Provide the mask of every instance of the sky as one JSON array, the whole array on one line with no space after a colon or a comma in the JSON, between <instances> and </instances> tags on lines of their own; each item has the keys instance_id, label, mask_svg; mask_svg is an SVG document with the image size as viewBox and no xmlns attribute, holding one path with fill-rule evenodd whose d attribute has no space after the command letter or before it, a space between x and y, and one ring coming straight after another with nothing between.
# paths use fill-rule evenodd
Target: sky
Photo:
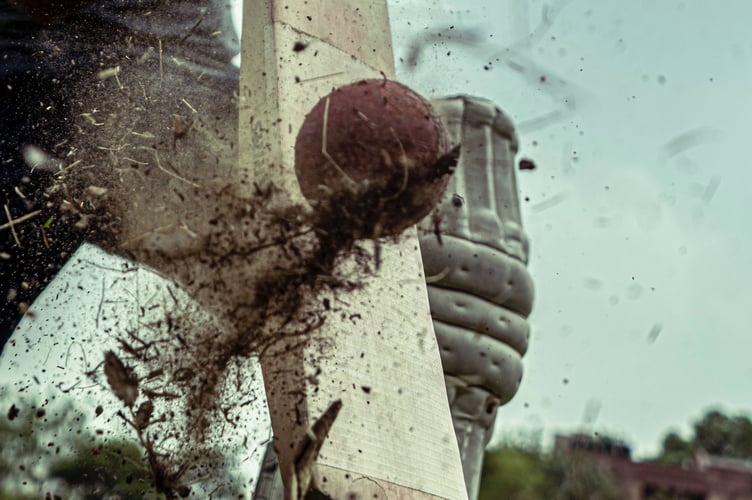
<instances>
[{"instance_id":1,"label":"sky","mask_svg":"<svg viewBox=\"0 0 752 500\"><path fill-rule=\"evenodd\" d=\"M522 1L438 1L394 0L390 2L398 79L429 97L464 93L492 99L517 124L521 146L519 156L534 159L537 170L517 172L524 226L531 240L530 270L536 286L530 347L524 360L525 374L516 398L500 410L493 442L543 432L548 443L555 432L604 432L625 439L638 457L656 453L662 435L671 428L684 432L710 405L749 416L752 409L752 342L746 311L752 303L749 285L752 275L752 232L745 213L746 189L752 182L747 147L752 126L752 100L744 97L752 86L752 43L747 22L752 6L742 1L705 2L664 0L614 1L576 0L560 2Z\"/></svg>"}]
</instances>

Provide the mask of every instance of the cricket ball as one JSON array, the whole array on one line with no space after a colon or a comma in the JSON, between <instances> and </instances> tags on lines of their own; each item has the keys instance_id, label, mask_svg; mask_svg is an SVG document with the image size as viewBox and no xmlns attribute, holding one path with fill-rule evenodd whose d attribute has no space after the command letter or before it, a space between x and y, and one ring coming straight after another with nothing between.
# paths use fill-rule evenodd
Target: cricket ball
<instances>
[{"instance_id":1,"label":"cricket ball","mask_svg":"<svg viewBox=\"0 0 752 500\"><path fill-rule=\"evenodd\" d=\"M428 215L439 202L456 164L459 150L450 150L450 140L441 119L424 98L402 84L384 79L362 80L336 89L320 100L307 115L298 133L295 148L295 171L303 194L313 206L337 220L337 224L352 232L356 238L372 238L398 234Z\"/></svg>"}]
</instances>

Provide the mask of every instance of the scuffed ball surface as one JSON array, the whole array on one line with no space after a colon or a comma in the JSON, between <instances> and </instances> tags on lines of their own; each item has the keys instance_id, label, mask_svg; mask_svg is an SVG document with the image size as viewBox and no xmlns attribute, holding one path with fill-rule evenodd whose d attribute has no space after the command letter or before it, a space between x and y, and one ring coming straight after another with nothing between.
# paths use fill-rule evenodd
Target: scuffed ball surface
<instances>
[{"instance_id":1,"label":"scuffed ball surface","mask_svg":"<svg viewBox=\"0 0 752 500\"><path fill-rule=\"evenodd\" d=\"M442 122L426 100L404 85L388 80L374 79L361 81L336 89L320 100L306 117L297 137L295 149L295 170L303 194L314 207L326 207L348 221L342 221L358 237L378 237L398 234L426 216L439 203L457 156L448 159L449 140Z\"/></svg>"}]
</instances>

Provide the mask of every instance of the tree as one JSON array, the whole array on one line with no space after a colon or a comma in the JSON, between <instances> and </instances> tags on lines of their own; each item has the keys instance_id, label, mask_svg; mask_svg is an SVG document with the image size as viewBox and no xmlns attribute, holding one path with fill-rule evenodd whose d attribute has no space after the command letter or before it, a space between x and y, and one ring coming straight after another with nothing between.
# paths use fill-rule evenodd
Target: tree
<instances>
[{"instance_id":1,"label":"tree","mask_svg":"<svg viewBox=\"0 0 752 500\"><path fill-rule=\"evenodd\" d=\"M501 498L515 500L536 500L543 499L566 500L618 500L620 496L614 479L609 472L600 468L596 462L589 457L579 454L568 456L551 452L544 452L536 443L518 444L507 444L485 454L479 496L479 500L493 500Z\"/></svg>"},{"instance_id":2,"label":"tree","mask_svg":"<svg viewBox=\"0 0 752 500\"><path fill-rule=\"evenodd\" d=\"M518 500L547 499L563 500L596 499L616 499L620 497L616 479L586 452L564 453L560 454L542 451L539 435L533 439L527 439L520 443L508 443L498 449L486 452L482 475L479 499L484 500L501 498ZM661 452L654 460L671 464L682 464L690 460L698 449L703 449L710 454L733 458L752 460L752 419L743 415L727 415L716 409L711 409L693 424L693 431L690 438L685 439L675 432L668 433L664 438ZM603 435L587 439L588 450L610 449L618 442ZM657 491L650 498L677 498L673 492Z\"/></svg>"},{"instance_id":3,"label":"tree","mask_svg":"<svg viewBox=\"0 0 752 500\"><path fill-rule=\"evenodd\" d=\"M23 403L19 401L9 403L9 398L5 397L0 399L3 413L0 417L0 498L19 500L37 498L48 493L50 497L101 498L104 493L118 495L124 498L161 498L148 493L153 489L139 448L132 442L117 438L101 439L87 431L84 418L75 408L72 400Z\"/></svg>"},{"instance_id":4,"label":"tree","mask_svg":"<svg viewBox=\"0 0 752 500\"><path fill-rule=\"evenodd\" d=\"M79 491L84 498L92 500L102 498L102 494L116 495L122 498L144 498L161 499L165 496L156 494L150 484L150 478L143 460L143 454L135 443L122 439L109 440L105 443L97 445L92 441L78 438L72 442L72 452L67 459L56 461L50 464L49 477L59 479L65 482L69 488Z\"/></svg>"},{"instance_id":5,"label":"tree","mask_svg":"<svg viewBox=\"0 0 752 500\"><path fill-rule=\"evenodd\" d=\"M103 418L101 408L96 409L93 415L85 415L72 398L57 394L41 401L19 392L15 393L7 387L0 386L0 500L22 500L44 498L98 499L111 497L162 500L166 495L157 492L153 472L148 465L144 448L134 437L115 432L92 431L90 421ZM235 498L245 489L244 480L237 463L238 450L217 444L202 448L201 456L191 457L191 465L185 473L186 481L191 484L184 491L191 491L200 497Z\"/></svg>"},{"instance_id":6,"label":"tree","mask_svg":"<svg viewBox=\"0 0 752 500\"><path fill-rule=\"evenodd\" d=\"M703 449L710 454L733 458L752 460L752 421L749 417L741 415L729 416L716 409L711 409L701 418L694 423L692 436L686 440L673 431L664 436L661 453L658 458L660 462L679 464L692 458L694 452L699 449Z\"/></svg>"},{"instance_id":7,"label":"tree","mask_svg":"<svg viewBox=\"0 0 752 500\"><path fill-rule=\"evenodd\" d=\"M559 456L559 466L565 470L563 481L552 498L559 500L620 500L622 496L618 488L616 479L612 476L610 472L603 468L592 458L584 456L574 456L567 458Z\"/></svg>"},{"instance_id":8,"label":"tree","mask_svg":"<svg viewBox=\"0 0 752 500\"><path fill-rule=\"evenodd\" d=\"M481 483L479 494L479 500L491 500L501 498L523 500L551 497L556 490L558 479L564 479L559 477L559 470L552 470L550 461L538 450L526 448L522 446L506 445L494 451L487 452L484 459Z\"/></svg>"}]
</instances>

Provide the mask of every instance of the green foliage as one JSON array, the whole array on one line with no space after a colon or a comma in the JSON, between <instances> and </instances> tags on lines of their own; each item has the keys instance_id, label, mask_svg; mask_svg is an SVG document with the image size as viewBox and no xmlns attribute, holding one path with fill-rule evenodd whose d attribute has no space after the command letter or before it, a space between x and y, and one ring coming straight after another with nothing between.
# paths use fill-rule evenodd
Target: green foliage
<instances>
[{"instance_id":1,"label":"green foliage","mask_svg":"<svg viewBox=\"0 0 752 500\"><path fill-rule=\"evenodd\" d=\"M74 399L58 394L42 401L29 397L25 390L14 391L0 385L0 500L25 500L45 498L50 492L50 498L85 499L117 498L158 500L165 499L165 495L156 491L154 471L147 464L145 449L135 436L131 439L117 431L93 430L102 427L112 429L101 409L94 410L88 405L83 405L81 411ZM211 492L215 498L235 498L246 489L235 458L240 452L226 447L205 447L183 467L186 486L199 498ZM169 460L176 457L165 455Z\"/></svg>"},{"instance_id":2,"label":"green foliage","mask_svg":"<svg viewBox=\"0 0 752 500\"><path fill-rule=\"evenodd\" d=\"M105 494L118 495L122 498L149 498L152 490L140 449L136 444L120 439L108 439L92 435L85 426L86 418L78 413L71 401L24 402L20 397L13 401L6 395L0 398L0 489L0 498L18 500L41 498L47 493L67 498L100 499ZM162 498L152 494L150 498Z\"/></svg>"},{"instance_id":3,"label":"green foliage","mask_svg":"<svg viewBox=\"0 0 752 500\"><path fill-rule=\"evenodd\" d=\"M143 461L143 454L136 444L123 440L109 440L105 443L95 445L93 441L78 439L72 443L73 450L67 459L56 461L50 464L49 477L61 479L70 487L81 492L84 499L100 499L103 492L125 498L163 498L163 495L155 495L150 485L150 479Z\"/></svg>"},{"instance_id":4,"label":"green foliage","mask_svg":"<svg viewBox=\"0 0 752 500\"><path fill-rule=\"evenodd\" d=\"M691 458L694 450L691 443L683 439L673 431L664 437L661 454L659 457L659 461L666 463L678 465Z\"/></svg>"},{"instance_id":5,"label":"green foliage","mask_svg":"<svg viewBox=\"0 0 752 500\"><path fill-rule=\"evenodd\" d=\"M531 450L520 447L505 446L495 451L487 452L484 459L479 500L495 500L500 498L524 500L551 497L557 486L556 469L552 470L550 459L536 450Z\"/></svg>"},{"instance_id":6,"label":"green foliage","mask_svg":"<svg viewBox=\"0 0 752 500\"><path fill-rule=\"evenodd\" d=\"M534 440L527 439L520 443L508 443L496 450L486 452L481 481L479 500L493 500L500 499L523 500L551 499L558 500L608 500L620 498L616 480L585 453L559 454L541 451L539 434ZM692 436L686 440L673 431L664 436L662 450L657 460L665 463L680 464L692 459L694 452L700 448L713 455L752 460L752 420L744 415L730 416L716 410L710 410L694 423ZM595 449L599 443L605 444L616 442L607 437L601 436L592 440ZM651 498L675 498L674 493L656 492Z\"/></svg>"},{"instance_id":7,"label":"green foliage","mask_svg":"<svg viewBox=\"0 0 752 500\"><path fill-rule=\"evenodd\" d=\"M752 459L752 420L746 416L728 416L717 410L709 410L703 417L694 423L692 436L686 440L674 432L670 432L664 437L661 454L657 459L662 462L678 464L691 459L694 452L699 449L704 449L709 454L742 459Z\"/></svg>"},{"instance_id":8,"label":"green foliage","mask_svg":"<svg viewBox=\"0 0 752 500\"><path fill-rule=\"evenodd\" d=\"M618 489L616 480L609 472L598 466L596 462L584 456L577 456L572 459L566 460L562 457L558 458L560 465L565 469L564 480L552 498L559 500L618 500L622 497Z\"/></svg>"},{"instance_id":9,"label":"green foliage","mask_svg":"<svg viewBox=\"0 0 752 500\"><path fill-rule=\"evenodd\" d=\"M597 500L616 500L620 498L614 478L586 456L579 455L570 460L562 456L542 451L537 445L508 444L496 450L487 452L485 456L479 495L479 500L496 500L500 499L521 500Z\"/></svg>"}]
</instances>

